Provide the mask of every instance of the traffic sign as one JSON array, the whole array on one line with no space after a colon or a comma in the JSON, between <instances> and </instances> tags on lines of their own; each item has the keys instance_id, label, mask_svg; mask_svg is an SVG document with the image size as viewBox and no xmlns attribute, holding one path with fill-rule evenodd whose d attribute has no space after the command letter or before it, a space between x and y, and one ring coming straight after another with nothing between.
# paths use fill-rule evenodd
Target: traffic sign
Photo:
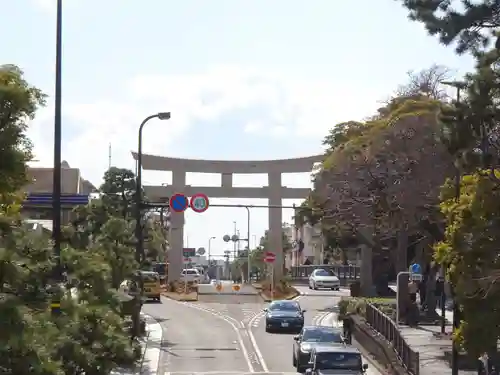
<instances>
[{"instance_id":1,"label":"traffic sign","mask_svg":"<svg viewBox=\"0 0 500 375\"><path fill-rule=\"evenodd\" d=\"M196 256L196 249L194 248L183 248L183 255L185 258L194 257Z\"/></svg>"},{"instance_id":2,"label":"traffic sign","mask_svg":"<svg viewBox=\"0 0 500 375\"><path fill-rule=\"evenodd\" d=\"M264 258L264 262L269 263L273 263L275 261L276 257L276 255L272 252L266 252Z\"/></svg>"},{"instance_id":3,"label":"traffic sign","mask_svg":"<svg viewBox=\"0 0 500 375\"><path fill-rule=\"evenodd\" d=\"M187 257L184 257L184 263L190 263L191 262L191 258Z\"/></svg>"},{"instance_id":4,"label":"traffic sign","mask_svg":"<svg viewBox=\"0 0 500 375\"><path fill-rule=\"evenodd\" d=\"M419 265L420 264L414 263L410 265L410 273L416 274L420 274L422 273L421 266Z\"/></svg>"},{"instance_id":5,"label":"traffic sign","mask_svg":"<svg viewBox=\"0 0 500 375\"><path fill-rule=\"evenodd\" d=\"M169 204L170 208L175 212L184 212L188 206L189 202L186 196L182 194L174 194L170 199Z\"/></svg>"},{"instance_id":6,"label":"traffic sign","mask_svg":"<svg viewBox=\"0 0 500 375\"><path fill-rule=\"evenodd\" d=\"M209 206L209 198L205 194L199 193L192 196L190 201L190 205L193 211L198 212L196 213L201 213L207 210Z\"/></svg>"}]
</instances>

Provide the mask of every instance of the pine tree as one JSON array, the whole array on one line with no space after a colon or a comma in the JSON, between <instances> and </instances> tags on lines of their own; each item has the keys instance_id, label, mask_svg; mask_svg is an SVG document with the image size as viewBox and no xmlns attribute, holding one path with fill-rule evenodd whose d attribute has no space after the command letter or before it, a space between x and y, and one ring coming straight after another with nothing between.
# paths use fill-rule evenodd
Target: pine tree
<instances>
[{"instance_id":1,"label":"pine tree","mask_svg":"<svg viewBox=\"0 0 500 375\"><path fill-rule=\"evenodd\" d=\"M399 0L409 11L409 19L420 22L424 24L429 34L438 36L441 43L447 46L456 42L456 51L460 54L470 51L481 51L493 41L498 49L500 46L500 40L496 34L500 26L500 0L484 0L480 1L460 0Z\"/></svg>"}]
</instances>

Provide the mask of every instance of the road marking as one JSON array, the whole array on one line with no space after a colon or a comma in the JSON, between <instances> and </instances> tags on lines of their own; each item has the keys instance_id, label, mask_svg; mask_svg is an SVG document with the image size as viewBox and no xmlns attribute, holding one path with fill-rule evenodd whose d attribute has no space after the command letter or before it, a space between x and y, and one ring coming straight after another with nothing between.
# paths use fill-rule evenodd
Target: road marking
<instances>
[{"instance_id":1,"label":"road marking","mask_svg":"<svg viewBox=\"0 0 500 375\"><path fill-rule=\"evenodd\" d=\"M323 319L327 313L323 312L319 313L317 313L312 319L312 325L322 325L322 323L321 323Z\"/></svg>"},{"instance_id":2,"label":"road marking","mask_svg":"<svg viewBox=\"0 0 500 375\"><path fill-rule=\"evenodd\" d=\"M198 309L200 311L206 312L214 316L223 320L231 325L236 334L241 350L246 361L250 372L253 373L255 372L252 362L246 347L244 343L243 338L239 330L240 327L244 328L242 323L235 320L235 319L228 316L223 315L217 312L212 311L208 309L204 309L203 307L192 304L185 302L180 303L190 308Z\"/></svg>"},{"instance_id":3,"label":"road marking","mask_svg":"<svg viewBox=\"0 0 500 375\"><path fill-rule=\"evenodd\" d=\"M258 345L254 335L252 331L252 327L258 328L261 320L265 314L264 310L255 314L249 321L247 326L248 334L256 355L265 373L269 372L263 356ZM302 295L298 295L298 296L292 299L296 301L300 299Z\"/></svg>"},{"instance_id":4,"label":"road marking","mask_svg":"<svg viewBox=\"0 0 500 375\"><path fill-rule=\"evenodd\" d=\"M261 365L264 372L269 372L269 371L266 364L262 354L253 334L252 330L253 322L258 318L260 322L260 318L265 315L265 312L260 312L251 319L249 320L247 328L248 334L256 355Z\"/></svg>"}]
</instances>

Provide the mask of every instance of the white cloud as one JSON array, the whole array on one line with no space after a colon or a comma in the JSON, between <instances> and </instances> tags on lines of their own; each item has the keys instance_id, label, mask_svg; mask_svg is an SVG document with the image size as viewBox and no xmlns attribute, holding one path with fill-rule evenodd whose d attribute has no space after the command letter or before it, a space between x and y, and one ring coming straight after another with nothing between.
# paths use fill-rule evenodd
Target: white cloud
<instances>
[{"instance_id":1,"label":"white cloud","mask_svg":"<svg viewBox=\"0 0 500 375\"><path fill-rule=\"evenodd\" d=\"M260 122L256 121L250 121L245 125L244 130L245 133L256 133L264 129L264 125Z\"/></svg>"},{"instance_id":2,"label":"white cloud","mask_svg":"<svg viewBox=\"0 0 500 375\"><path fill-rule=\"evenodd\" d=\"M320 139L335 122L351 119L361 119L377 107L377 94L354 87L336 87L334 83L325 83L306 81L238 66L219 66L197 74L170 75L140 75L128 80L114 95L104 97L92 96L85 102L74 102L71 97L64 97L63 132L66 141L63 145L63 158L73 166L81 168L84 176L97 184L108 165L108 145L112 144L112 164L133 169L135 165L129 151L137 148L138 125L145 115L167 110L172 112L172 118L168 122L153 120L144 128L144 149L151 153L175 156L171 150L179 136L189 130L194 123L200 120L216 121L224 115L240 110L250 111L256 107L255 119L250 119L240 131L253 132L268 128L266 135L279 138L285 136L308 136ZM53 123L53 108L49 107L41 112L30 128L29 134L35 144L36 157L42 165L52 165ZM186 233L197 238L195 246L206 246L204 241L213 235L221 237L230 228L218 229L209 225L205 228L197 226L194 233L189 224ZM267 220L266 210L256 210L252 214L253 232L260 236ZM208 223L220 223L226 210L214 209L213 213L207 213L193 222L209 218ZM145 176L147 184L158 184L168 182L164 173ZM242 226L246 221L244 212L235 213L225 221L237 220ZM195 185L207 180L205 176L191 183ZM303 186L308 186L309 177L305 176ZM289 220L290 213L283 220ZM224 246L222 242L218 246Z\"/></svg>"},{"instance_id":3,"label":"white cloud","mask_svg":"<svg viewBox=\"0 0 500 375\"><path fill-rule=\"evenodd\" d=\"M32 0L32 2L36 7L41 9L44 11L55 14L57 6L57 0ZM63 3L63 7L65 7L69 5L72 5L78 1L79 0L61 0Z\"/></svg>"}]
</instances>

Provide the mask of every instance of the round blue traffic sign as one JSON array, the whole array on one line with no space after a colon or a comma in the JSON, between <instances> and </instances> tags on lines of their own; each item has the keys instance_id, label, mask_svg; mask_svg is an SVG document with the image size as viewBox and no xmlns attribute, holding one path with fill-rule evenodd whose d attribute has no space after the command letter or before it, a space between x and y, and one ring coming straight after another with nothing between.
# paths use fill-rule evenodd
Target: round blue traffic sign
<instances>
[{"instance_id":1,"label":"round blue traffic sign","mask_svg":"<svg viewBox=\"0 0 500 375\"><path fill-rule=\"evenodd\" d=\"M175 212L184 212L188 206L189 202L186 196L182 194L174 194L170 199L169 204L170 208Z\"/></svg>"},{"instance_id":2,"label":"round blue traffic sign","mask_svg":"<svg viewBox=\"0 0 500 375\"><path fill-rule=\"evenodd\" d=\"M193 211L198 212L196 213L201 213L207 210L209 206L209 200L207 195L199 193L192 196L190 201L190 205Z\"/></svg>"},{"instance_id":3,"label":"round blue traffic sign","mask_svg":"<svg viewBox=\"0 0 500 375\"><path fill-rule=\"evenodd\" d=\"M414 263L410 265L410 272L416 274L421 274L421 266L419 264L415 263Z\"/></svg>"}]
</instances>

